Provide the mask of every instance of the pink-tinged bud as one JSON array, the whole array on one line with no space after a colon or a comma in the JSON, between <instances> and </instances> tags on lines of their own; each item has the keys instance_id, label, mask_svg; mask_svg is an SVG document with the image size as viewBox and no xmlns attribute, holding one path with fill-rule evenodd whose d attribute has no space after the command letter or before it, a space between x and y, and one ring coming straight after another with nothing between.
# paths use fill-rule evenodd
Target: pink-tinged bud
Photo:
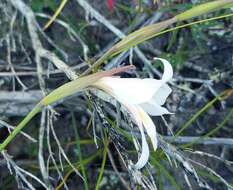
<instances>
[{"instance_id":1,"label":"pink-tinged bud","mask_svg":"<svg viewBox=\"0 0 233 190\"><path fill-rule=\"evenodd\" d=\"M114 5L114 0L107 0L107 4L109 11L113 11Z\"/></svg>"}]
</instances>

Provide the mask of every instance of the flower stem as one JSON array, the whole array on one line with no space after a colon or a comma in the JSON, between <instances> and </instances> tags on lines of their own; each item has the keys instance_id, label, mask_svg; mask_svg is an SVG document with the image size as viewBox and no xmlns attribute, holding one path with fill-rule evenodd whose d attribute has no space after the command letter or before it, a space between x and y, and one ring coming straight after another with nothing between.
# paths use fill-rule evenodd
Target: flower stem
<instances>
[{"instance_id":1,"label":"flower stem","mask_svg":"<svg viewBox=\"0 0 233 190\"><path fill-rule=\"evenodd\" d=\"M35 115L41 111L41 107L42 107L40 103L38 103L25 118L21 121L9 135L3 142L3 143L0 144L0 152L14 139L17 134L21 132L21 131L26 125Z\"/></svg>"}]
</instances>

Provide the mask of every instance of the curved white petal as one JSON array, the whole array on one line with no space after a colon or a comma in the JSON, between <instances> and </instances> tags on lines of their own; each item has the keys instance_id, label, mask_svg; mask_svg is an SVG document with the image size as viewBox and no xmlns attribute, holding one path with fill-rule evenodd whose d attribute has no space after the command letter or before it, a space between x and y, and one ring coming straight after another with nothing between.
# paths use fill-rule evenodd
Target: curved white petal
<instances>
[{"instance_id":1,"label":"curved white petal","mask_svg":"<svg viewBox=\"0 0 233 190\"><path fill-rule=\"evenodd\" d=\"M108 93L114 97L122 103L133 104L133 105L149 101L153 96L158 89L164 84L161 80L152 79L148 79L128 78L123 78L107 77L103 77L103 78L99 80L94 84L92 85Z\"/></svg>"},{"instance_id":2,"label":"curved white petal","mask_svg":"<svg viewBox=\"0 0 233 190\"><path fill-rule=\"evenodd\" d=\"M167 98L170 94L172 91L172 90L167 84L163 84L165 85L162 85L154 95L153 94L152 101L153 101L157 103L159 105L163 105L165 102Z\"/></svg>"},{"instance_id":3,"label":"curved white petal","mask_svg":"<svg viewBox=\"0 0 233 190\"><path fill-rule=\"evenodd\" d=\"M148 161L149 157L149 147L147 142L146 139L143 128L143 117L141 113L141 109L140 107L136 105L137 106L131 105L126 105L127 108L130 113L134 119L136 123L139 128L141 136L142 145L141 146L141 150L142 148L141 154L136 164L134 165L135 169L140 169L145 166Z\"/></svg>"},{"instance_id":4,"label":"curved white petal","mask_svg":"<svg viewBox=\"0 0 233 190\"><path fill-rule=\"evenodd\" d=\"M164 72L161 80L164 80L162 81L167 82L172 79L173 74L173 70L171 65L167 60L160 58L156 58L155 56L154 60L159 60L163 63L164 67Z\"/></svg>"},{"instance_id":5,"label":"curved white petal","mask_svg":"<svg viewBox=\"0 0 233 190\"><path fill-rule=\"evenodd\" d=\"M156 150L158 145L157 135L156 128L153 122L146 112L141 108L140 109L140 114L142 119L143 127L146 129L147 133L151 140L153 147L154 150Z\"/></svg>"},{"instance_id":6,"label":"curved white petal","mask_svg":"<svg viewBox=\"0 0 233 190\"><path fill-rule=\"evenodd\" d=\"M140 104L140 105L145 111L147 113L152 116L160 116L166 114L173 114L166 109L167 108L162 107L155 102L150 101L152 102L146 103Z\"/></svg>"},{"instance_id":7,"label":"curved white petal","mask_svg":"<svg viewBox=\"0 0 233 190\"><path fill-rule=\"evenodd\" d=\"M125 104L125 106L128 110L131 115L135 121L135 122L138 126L142 126L142 120L140 116L139 107L140 106L135 105Z\"/></svg>"},{"instance_id":8,"label":"curved white petal","mask_svg":"<svg viewBox=\"0 0 233 190\"><path fill-rule=\"evenodd\" d=\"M141 134L142 146L142 151L139 159L135 165L134 164L135 169L140 169L145 166L148 161L149 157L149 149L146 139L143 129L142 125L140 125L138 126Z\"/></svg>"}]
</instances>

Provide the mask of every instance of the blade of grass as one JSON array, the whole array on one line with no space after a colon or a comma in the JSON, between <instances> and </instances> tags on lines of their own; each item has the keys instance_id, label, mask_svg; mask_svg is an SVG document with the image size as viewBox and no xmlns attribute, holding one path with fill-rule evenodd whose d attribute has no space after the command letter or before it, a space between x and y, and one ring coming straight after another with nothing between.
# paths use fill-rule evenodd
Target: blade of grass
<instances>
[{"instance_id":1,"label":"blade of grass","mask_svg":"<svg viewBox=\"0 0 233 190\"><path fill-rule=\"evenodd\" d=\"M74 171L72 168L70 168L69 164L67 167L69 167L70 170L69 170L65 176L63 181L61 181L61 183L54 189L56 190L60 190L63 186L65 184L63 183L67 181L69 177ZM83 164L86 165L88 164L97 158L101 154L102 150L101 149L96 152L98 153L93 154L95 155L89 156L84 161L83 159ZM80 167L79 161L77 164L77 169L81 168ZM54 166L52 169L55 169ZM48 168L50 169L52 168Z\"/></svg>"},{"instance_id":2,"label":"blade of grass","mask_svg":"<svg viewBox=\"0 0 233 190\"><path fill-rule=\"evenodd\" d=\"M99 174L96 185L95 190L99 190L99 187L102 180L104 170L107 158L107 150L109 141L106 137L104 140L104 145L103 158Z\"/></svg>"},{"instance_id":3,"label":"blade of grass","mask_svg":"<svg viewBox=\"0 0 233 190\"><path fill-rule=\"evenodd\" d=\"M226 90L221 93L220 94L220 95L216 97L205 105L202 109L201 109L188 120L174 136L175 139L178 136L186 129L200 116L204 113L211 107L212 107L215 102L219 100L226 99L229 97L233 95L233 91L231 88L230 90ZM208 133L200 138L200 139L203 138L208 137L211 135L212 135L225 126L230 120L233 114L233 107L224 119L216 128L212 130ZM199 140L195 140L185 145L180 146L183 148L185 148L192 145L193 144Z\"/></svg>"},{"instance_id":4,"label":"blade of grass","mask_svg":"<svg viewBox=\"0 0 233 190\"><path fill-rule=\"evenodd\" d=\"M157 179L158 183L157 181L158 185L157 186L159 190L164 190L163 185L163 178L161 177L163 177L160 170L159 169L158 167L157 170Z\"/></svg>"},{"instance_id":5,"label":"blade of grass","mask_svg":"<svg viewBox=\"0 0 233 190\"><path fill-rule=\"evenodd\" d=\"M76 139L76 145L77 147L79 160L81 172L84 180L84 189L87 190L89 189L88 185L88 181L85 169L83 162L82 153L80 143L80 138L76 127L77 127L76 121L74 116L73 112L71 113L72 117L72 126L74 130L74 134Z\"/></svg>"},{"instance_id":6,"label":"blade of grass","mask_svg":"<svg viewBox=\"0 0 233 190\"><path fill-rule=\"evenodd\" d=\"M0 151L1 153L3 149L13 140L16 135L20 133L20 132L25 126L36 114L40 112L42 107L40 103L36 105L22 121L20 122L9 135L0 145Z\"/></svg>"},{"instance_id":7,"label":"blade of grass","mask_svg":"<svg viewBox=\"0 0 233 190\"><path fill-rule=\"evenodd\" d=\"M218 101L220 99L224 97L229 91L227 90L223 92L218 96L214 98L214 99L209 102L202 108L191 117L178 131L174 136L175 137L179 136L179 134L180 136L182 132L186 129L195 121L196 121L197 118L204 113L211 107L212 107L214 103Z\"/></svg>"},{"instance_id":8,"label":"blade of grass","mask_svg":"<svg viewBox=\"0 0 233 190\"><path fill-rule=\"evenodd\" d=\"M150 157L151 163L152 164L158 168L161 172L168 180L171 184L176 190L181 190L180 186L176 183L176 179L171 175L170 174L167 169L154 158L153 157L153 156Z\"/></svg>"},{"instance_id":9,"label":"blade of grass","mask_svg":"<svg viewBox=\"0 0 233 190\"><path fill-rule=\"evenodd\" d=\"M187 20L191 18L192 18L205 14L212 12L216 10L219 10L220 8L224 8L228 5L233 3L231 0L219 0L215 1L204 3L200 5L198 5L182 13L177 15L176 17L178 21L182 21Z\"/></svg>"},{"instance_id":10,"label":"blade of grass","mask_svg":"<svg viewBox=\"0 0 233 190\"><path fill-rule=\"evenodd\" d=\"M206 134L204 137L208 137L211 136L221 129L232 119L233 113L233 107L221 123L215 128Z\"/></svg>"},{"instance_id":11,"label":"blade of grass","mask_svg":"<svg viewBox=\"0 0 233 190\"><path fill-rule=\"evenodd\" d=\"M208 137L214 134L225 126L226 126L228 122L232 119L233 115L233 107L228 114L226 116L221 123L217 125L218 126L203 136L198 139L196 139L196 140L189 143L181 146L182 148L186 148L194 144L195 142L207 137Z\"/></svg>"},{"instance_id":12,"label":"blade of grass","mask_svg":"<svg viewBox=\"0 0 233 190\"><path fill-rule=\"evenodd\" d=\"M208 178L210 180L215 183L220 182L221 182L218 178L207 171L202 169L197 169L197 172L200 176Z\"/></svg>"},{"instance_id":13,"label":"blade of grass","mask_svg":"<svg viewBox=\"0 0 233 190\"><path fill-rule=\"evenodd\" d=\"M92 139L80 139L79 142L80 145L85 145L94 144L94 140ZM77 143L76 140L74 141L72 141L65 144L66 145L66 149L67 149L71 146Z\"/></svg>"}]
</instances>

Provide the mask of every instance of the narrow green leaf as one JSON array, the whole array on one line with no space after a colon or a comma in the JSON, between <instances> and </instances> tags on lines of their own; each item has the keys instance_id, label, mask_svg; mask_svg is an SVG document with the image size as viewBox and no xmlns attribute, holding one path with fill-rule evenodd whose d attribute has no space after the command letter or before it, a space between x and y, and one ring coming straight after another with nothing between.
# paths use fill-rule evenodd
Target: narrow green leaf
<instances>
[{"instance_id":1,"label":"narrow green leaf","mask_svg":"<svg viewBox=\"0 0 233 190\"><path fill-rule=\"evenodd\" d=\"M107 139L104 139L104 145L103 158L99 174L96 185L95 190L98 190L101 182L102 181L103 173L104 171L107 158L108 141Z\"/></svg>"},{"instance_id":2,"label":"narrow green leaf","mask_svg":"<svg viewBox=\"0 0 233 190\"><path fill-rule=\"evenodd\" d=\"M72 112L71 116L72 114L72 126L74 130L74 132L76 139L76 143L78 152L78 156L80 165L81 171L84 181L84 189L87 190L89 189L88 185L88 181L86 173L85 168L83 161L81 148L80 143L80 138L77 130L77 126L74 114Z\"/></svg>"},{"instance_id":3,"label":"narrow green leaf","mask_svg":"<svg viewBox=\"0 0 233 190\"><path fill-rule=\"evenodd\" d=\"M182 13L177 15L176 17L178 21L182 21L187 20L191 18L193 18L211 12L218 10L221 10L219 9L224 8L230 4L231 6L233 2L232 0L216 0L218 1L214 1L206 3L196 6L193 8Z\"/></svg>"}]
</instances>

